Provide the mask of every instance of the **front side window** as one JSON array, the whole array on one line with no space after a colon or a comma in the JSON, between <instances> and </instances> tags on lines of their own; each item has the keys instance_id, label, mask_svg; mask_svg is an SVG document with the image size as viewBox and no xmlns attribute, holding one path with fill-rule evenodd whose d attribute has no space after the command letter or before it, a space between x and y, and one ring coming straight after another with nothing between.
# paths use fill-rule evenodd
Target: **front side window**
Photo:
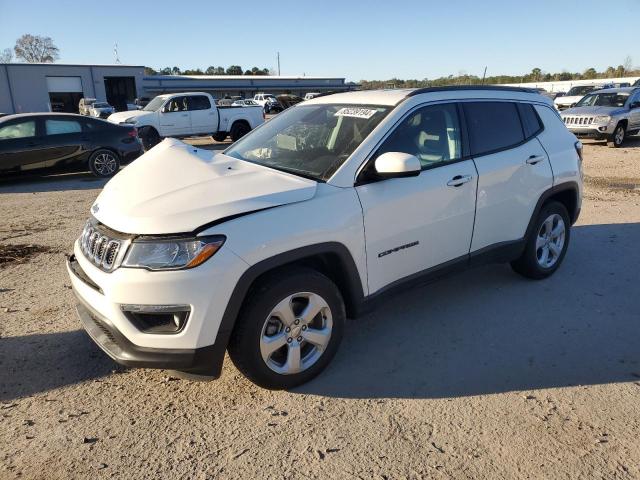
<instances>
[{"instance_id":1,"label":"front side window","mask_svg":"<svg viewBox=\"0 0 640 480\"><path fill-rule=\"evenodd\" d=\"M328 104L294 106L278 115L225 151L229 156L322 181L328 179L344 162L389 112L390 107L362 105Z\"/></svg>"},{"instance_id":2,"label":"front side window","mask_svg":"<svg viewBox=\"0 0 640 480\"><path fill-rule=\"evenodd\" d=\"M166 112L176 112L187 111L187 100L186 102L187 97L175 97L167 102L165 108Z\"/></svg>"},{"instance_id":3,"label":"front side window","mask_svg":"<svg viewBox=\"0 0 640 480\"><path fill-rule=\"evenodd\" d=\"M472 155L481 155L513 146L524 141L524 135L516 104L511 102L464 102L463 106L469 132L469 138Z\"/></svg>"},{"instance_id":4,"label":"front side window","mask_svg":"<svg viewBox=\"0 0 640 480\"><path fill-rule=\"evenodd\" d=\"M28 121L20 122L0 127L0 140L26 138L35 136L36 129L36 125L35 120L30 120Z\"/></svg>"},{"instance_id":5,"label":"front side window","mask_svg":"<svg viewBox=\"0 0 640 480\"><path fill-rule=\"evenodd\" d=\"M611 92L609 93L596 93L590 94L581 99L576 105L576 107L591 106L618 107L623 107L628 99L629 93Z\"/></svg>"},{"instance_id":6,"label":"front side window","mask_svg":"<svg viewBox=\"0 0 640 480\"><path fill-rule=\"evenodd\" d=\"M47 135L55 135L75 133L80 133L82 130L80 123L74 120L62 120L47 119L45 122L45 131Z\"/></svg>"},{"instance_id":7,"label":"front side window","mask_svg":"<svg viewBox=\"0 0 640 480\"><path fill-rule=\"evenodd\" d=\"M423 169L439 164L457 160L462 157L460 127L456 106L452 104L439 104L421 108L408 116L391 134L385 141L378 151L378 155L387 152L401 152L414 155L420 160Z\"/></svg>"}]
</instances>

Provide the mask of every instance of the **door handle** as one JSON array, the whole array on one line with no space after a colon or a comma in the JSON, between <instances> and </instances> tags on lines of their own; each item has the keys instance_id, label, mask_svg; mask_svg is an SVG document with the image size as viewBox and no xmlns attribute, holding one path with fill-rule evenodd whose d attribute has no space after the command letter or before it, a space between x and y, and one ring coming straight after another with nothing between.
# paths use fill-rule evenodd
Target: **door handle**
<instances>
[{"instance_id":1,"label":"door handle","mask_svg":"<svg viewBox=\"0 0 640 480\"><path fill-rule=\"evenodd\" d=\"M470 175L456 175L456 176L451 179L451 180L447 182L447 186L454 187L458 187L472 180L473 177Z\"/></svg>"},{"instance_id":2,"label":"door handle","mask_svg":"<svg viewBox=\"0 0 640 480\"><path fill-rule=\"evenodd\" d=\"M542 162L545 158L544 156L540 155L531 155L526 161L527 164L531 165L535 165L538 163Z\"/></svg>"}]
</instances>

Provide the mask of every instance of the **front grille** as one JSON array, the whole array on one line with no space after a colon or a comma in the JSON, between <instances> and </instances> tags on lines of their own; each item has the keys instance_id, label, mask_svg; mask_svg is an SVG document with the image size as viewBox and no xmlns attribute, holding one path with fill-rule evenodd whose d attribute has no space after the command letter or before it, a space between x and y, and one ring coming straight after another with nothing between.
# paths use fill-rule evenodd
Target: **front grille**
<instances>
[{"instance_id":1,"label":"front grille","mask_svg":"<svg viewBox=\"0 0 640 480\"><path fill-rule=\"evenodd\" d=\"M594 117L589 117L581 116L583 117L573 116L566 116L562 118L564 119L563 120L566 125L591 125L594 121Z\"/></svg>"},{"instance_id":2,"label":"front grille","mask_svg":"<svg viewBox=\"0 0 640 480\"><path fill-rule=\"evenodd\" d=\"M80 239L80 247L85 257L95 265L105 271L111 271L116 266L116 262L124 244L124 240L115 238L99 230L96 225L89 221L85 226Z\"/></svg>"}]
</instances>

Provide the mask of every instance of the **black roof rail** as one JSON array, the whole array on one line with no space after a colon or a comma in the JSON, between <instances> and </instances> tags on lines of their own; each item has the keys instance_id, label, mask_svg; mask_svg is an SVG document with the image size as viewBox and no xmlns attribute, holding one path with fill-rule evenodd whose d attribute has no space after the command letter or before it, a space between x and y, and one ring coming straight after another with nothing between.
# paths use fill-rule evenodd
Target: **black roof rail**
<instances>
[{"instance_id":1,"label":"black roof rail","mask_svg":"<svg viewBox=\"0 0 640 480\"><path fill-rule=\"evenodd\" d=\"M466 90L478 90L501 91L528 93L538 93L536 89L521 87L504 86L490 85L454 85L450 86L444 86L420 88L413 91L407 94L407 97L411 97L419 94L435 92Z\"/></svg>"}]
</instances>

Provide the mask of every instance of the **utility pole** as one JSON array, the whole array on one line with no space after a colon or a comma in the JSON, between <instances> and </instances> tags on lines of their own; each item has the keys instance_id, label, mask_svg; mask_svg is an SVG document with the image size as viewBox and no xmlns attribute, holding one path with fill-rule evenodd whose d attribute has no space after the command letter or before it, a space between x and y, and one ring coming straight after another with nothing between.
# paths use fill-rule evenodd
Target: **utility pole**
<instances>
[{"instance_id":1,"label":"utility pole","mask_svg":"<svg viewBox=\"0 0 640 480\"><path fill-rule=\"evenodd\" d=\"M119 58L118 51L118 45L116 42L114 45L114 52L115 62L116 64L120 64L121 63Z\"/></svg>"},{"instance_id":2,"label":"utility pole","mask_svg":"<svg viewBox=\"0 0 640 480\"><path fill-rule=\"evenodd\" d=\"M277 66L278 76L282 75L281 74L280 67L280 54L281 53L277 52Z\"/></svg>"},{"instance_id":3,"label":"utility pole","mask_svg":"<svg viewBox=\"0 0 640 480\"><path fill-rule=\"evenodd\" d=\"M486 75L487 67L486 65L485 67L482 79L482 85L484 85Z\"/></svg>"}]
</instances>

